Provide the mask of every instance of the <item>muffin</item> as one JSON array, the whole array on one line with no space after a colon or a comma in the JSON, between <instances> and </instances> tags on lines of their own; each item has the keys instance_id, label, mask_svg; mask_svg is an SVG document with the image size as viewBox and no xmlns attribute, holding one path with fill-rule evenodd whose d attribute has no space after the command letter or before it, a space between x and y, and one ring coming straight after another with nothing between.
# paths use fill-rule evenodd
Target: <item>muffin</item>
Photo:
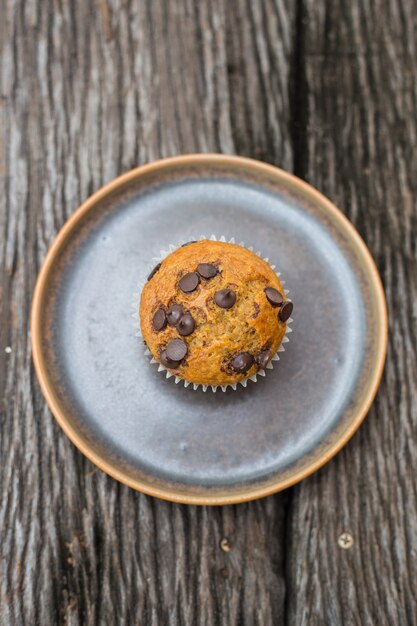
<instances>
[{"instance_id":1,"label":"muffin","mask_svg":"<svg viewBox=\"0 0 417 626\"><path fill-rule=\"evenodd\" d=\"M267 262L249 250L236 244L209 240L188 242L170 254L152 270L142 291L140 303L140 322L143 338L154 359L174 375L196 385L226 386L238 383L265 369L282 342L293 307L292 302L286 299L284 290L277 275Z\"/></svg>"}]
</instances>

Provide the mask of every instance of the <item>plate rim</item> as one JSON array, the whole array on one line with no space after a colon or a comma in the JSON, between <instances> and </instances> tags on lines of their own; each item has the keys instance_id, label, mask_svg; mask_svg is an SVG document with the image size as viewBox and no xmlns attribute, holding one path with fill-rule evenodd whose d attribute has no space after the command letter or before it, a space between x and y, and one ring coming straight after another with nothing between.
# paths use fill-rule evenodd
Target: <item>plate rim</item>
<instances>
[{"instance_id":1,"label":"plate rim","mask_svg":"<svg viewBox=\"0 0 417 626\"><path fill-rule=\"evenodd\" d=\"M49 408L59 425L70 440L87 458L108 475L136 490L161 499L184 504L213 505L233 504L250 501L276 493L296 484L322 467L341 450L357 430L367 414L376 394L383 372L387 350L388 328L387 308L382 282L374 260L363 239L348 218L325 196L313 186L294 175L276 166L251 158L213 153L196 153L163 158L135 168L117 177L96 191L79 206L59 230L46 255L38 275L33 295L30 317L30 330L33 362L40 386ZM230 494L218 495L187 495L172 488L159 488L133 478L92 449L72 427L69 420L57 402L43 362L40 331L42 300L48 276L55 259L67 237L83 216L99 202L119 188L145 175L178 165L191 165L196 163L210 165L240 166L259 173L267 174L280 182L288 183L321 206L338 224L361 254L363 264L374 288L380 327L375 365L371 374L366 398L346 428L333 443L318 456L286 478L278 479L273 483L260 488L249 484Z\"/></svg>"}]
</instances>

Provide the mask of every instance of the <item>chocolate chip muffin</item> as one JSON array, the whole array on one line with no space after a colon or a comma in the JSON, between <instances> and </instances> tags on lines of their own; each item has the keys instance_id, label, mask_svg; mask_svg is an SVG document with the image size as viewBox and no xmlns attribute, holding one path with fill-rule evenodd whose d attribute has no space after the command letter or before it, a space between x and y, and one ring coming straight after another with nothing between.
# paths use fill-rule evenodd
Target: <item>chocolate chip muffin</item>
<instances>
[{"instance_id":1,"label":"chocolate chip muffin","mask_svg":"<svg viewBox=\"0 0 417 626\"><path fill-rule=\"evenodd\" d=\"M200 240L187 243L170 254L153 269L143 290L140 303L140 323L143 337L155 360L175 375L194 384L222 386L239 382L264 369L275 354L285 334L287 322L293 310L292 302L286 299L284 290L277 276L268 263L249 250L236 244L207 240Z\"/></svg>"}]
</instances>

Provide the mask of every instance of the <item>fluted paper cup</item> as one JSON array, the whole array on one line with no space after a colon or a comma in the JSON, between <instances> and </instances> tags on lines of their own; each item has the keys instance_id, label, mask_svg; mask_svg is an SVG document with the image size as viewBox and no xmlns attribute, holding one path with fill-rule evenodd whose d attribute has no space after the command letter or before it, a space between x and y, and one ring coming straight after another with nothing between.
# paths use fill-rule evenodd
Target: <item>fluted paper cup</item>
<instances>
[{"instance_id":1,"label":"fluted paper cup","mask_svg":"<svg viewBox=\"0 0 417 626\"><path fill-rule=\"evenodd\" d=\"M183 383L185 387L189 387L195 390L202 389L205 393L209 388L215 393L219 388L224 392L229 388L236 390L239 384L246 389L248 381L257 382L259 376L263 377L267 374L265 370L260 370L254 374L236 383L229 383L225 385L215 385L199 384L193 383L173 374L155 359L145 343L145 349L144 354L150 361L150 363L158 366L158 371L165 375L167 379L173 378L176 384ZM287 320L285 334L278 349L267 364L266 369L270 370L274 369L274 366L280 359L279 353L285 352L284 344L289 342L289 335L292 331L290 324L294 321L291 317ZM138 285L139 292L134 294L134 312L136 336L143 340L140 323L138 306L143 287L146 283L146 279ZM153 257L152 261L155 263L160 263L170 254L183 245L187 241L182 241L177 244L169 244L168 249L160 251L159 256ZM189 238L198 241L209 240L235 244L236 243L234 237L228 240L223 236L218 238L213 234L209 237L202 235L197 238ZM263 256L260 251L254 253L270 265L271 268L274 272L276 266L269 263L269 259ZM253 252L253 246L246 246L244 242L239 242L237 245L244 247ZM285 281L281 280L281 273L275 272L280 279L281 284L285 286ZM285 295L289 294L289 290L284 288ZM150 272L153 266L149 268Z\"/></svg>"}]
</instances>

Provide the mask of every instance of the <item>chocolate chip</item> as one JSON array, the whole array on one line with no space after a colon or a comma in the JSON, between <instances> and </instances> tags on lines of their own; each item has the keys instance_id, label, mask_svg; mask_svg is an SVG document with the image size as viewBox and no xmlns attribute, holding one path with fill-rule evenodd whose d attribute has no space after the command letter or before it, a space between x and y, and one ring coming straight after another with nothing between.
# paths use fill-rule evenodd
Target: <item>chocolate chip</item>
<instances>
[{"instance_id":1,"label":"chocolate chip","mask_svg":"<svg viewBox=\"0 0 417 626\"><path fill-rule=\"evenodd\" d=\"M188 242L187 242L181 245L181 247L184 247L197 242L198 241L190 241Z\"/></svg>"},{"instance_id":2,"label":"chocolate chip","mask_svg":"<svg viewBox=\"0 0 417 626\"><path fill-rule=\"evenodd\" d=\"M224 290L217 291L214 296L215 301L218 306L225 309L229 309L235 304L236 300L236 295L234 291L229 289L222 289Z\"/></svg>"},{"instance_id":3,"label":"chocolate chip","mask_svg":"<svg viewBox=\"0 0 417 626\"><path fill-rule=\"evenodd\" d=\"M198 265L197 270L198 273L201 277L206 279L210 279L217 275L219 271L214 265L205 263L202 263Z\"/></svg>"},{"instance_id":4,"label":"chocolate chip","mask_svg":"<svg viewBox=\"0 0 417 626\"><path fill-rule=\"evenodd\" d=\"M266 296L266 297L268 301L272 306L277 307L281 306L283 302L283 298L279 291L278 290L274 288L269 287L264 289Z\"/></svg>"},{"instance_id":5,"label":"chocolate chip","mask_svg":"<svg viewBox=\"0 0 417 626\"><path fill-rule=\"evenodd\" d=\"M176 327L179 334L183 336L188 336L193 332L195 327L195 323L193 318L190 313L185 313L182 317L178 323Z\"/></svg>"},{"instance_id":6,"label":"chocolate chip","mask_svg":"<svg viewBox=\"0 0 417 626\"><path fill-rule=\"evenodd\" d=\"M252 315L251 314L251 319L256 319L258 316L260 312L260 308L259 304L255 301L254 300L253 305L254 311Z\"/></svg>"},{"instance_id":7,"label":"chocolate chip","mask_svg":"<svg viewBox=\"0 0 417 626\"><path fill-rule=\"evenodd\" d=\"M188 350L186 344L183 340L179 339L172 339L168 344L166 348L166 356L168 360L176 362L180 362L186 355Z\"/></svg>"},{"instance_id":8,"label":"chocolate chip","mask_svg":"<svg viewBox=\"0 0 417 626\"><path fill-rule=\"evenodd\" d=\"M195 272L189 272L182 277L179 283L179 286L182 291L186 293L190 293L196 289L199 283L199 275Z\"/></svg>"},{"instance_id":9,"label":"chocolate chip","mask_svg":"<svg viewBox=\"0 0 417 626\"><path fill-rule=\"evenodd\" d=\"M167 319L168 323L172 326L176 326L180 320L184 313L184 310L182 306L178 304L173 304L168 308L167 315Z\"/></svg>"},{"instance_id":10,"label":"chocolate chip","mask_svg":"<svg viewBox=\"0 0 417 626\"><path fill-rule=\"evenodd\" d=\"M259 369L264 370L266 367L270 359L270 350L267 349L259 353L255 356L255 361L259 368Z\"/></svg>"},{"instance_id":11,"label":"chocolate chip","mask_svg":"<svg viewBox=\"0 0 417 626\"><path fill-rule=\"evenodd\" d=\"M153 276L157 273L160 268L162 264L163 263L158 263L153 269L148 276L147 281L151 280Z\"/></svg>"},{"instance_id":12,"label":"chocolate chip","mask_svg":"<svg viewBox=\"0 0 417 626\"><path fill-rule=\"evenodd\" d=\"M160 355L160 361L162 365L166 367L171 369L175 369L179 366L180 362L171 360L167 355L167 351L165 349Z\"/></svg>"},{"instance_id":13,"label":"chocolate chip","mask_svg":"<svg viewBox=\"0 0 417 626\"><path fill-rule=\"evenodd\" d=\"M243 352L238 355L232 360L232 367L236 372L241 373L245 373L249 370L252 365L254 360L251 354Z\"/></svg>"},{"instance_id":14,"label":"chocolate chip","mask_svg":"<svg viewBox=\"0 0 417 626\"><path fill-rule=\"evenodd\" d=\"M160 331L166 327L167 323L166 313L165 312L163 308L159 308L155 313L152 320L152 324L155 331Z\"/></svg>"},{"instance_id":15,"label":"chocolate chip","mask_svg":"<svg viewBox=\"0 0 417 626\"><path fill-rule=\"evenodd\" d=\"M292 313L293 309L293 303L289 300L287 300L282 306L279 312L278 317L281 322L286 322L290 317Z\"/></svg>"},{"instance_id":16,"label":"chocolate chip","mask_svg":"<svg viewBox=\"0 0 417 626\"><path fill-rule=\"evenodd\" d=\"M172 369L176 369L180 364L183 359L187 353L187 346L183 340L179 339L172 339L168 344L166 348L160 355L160 360L161 364L168 368Z\"/></svg>"}]
</instances>

